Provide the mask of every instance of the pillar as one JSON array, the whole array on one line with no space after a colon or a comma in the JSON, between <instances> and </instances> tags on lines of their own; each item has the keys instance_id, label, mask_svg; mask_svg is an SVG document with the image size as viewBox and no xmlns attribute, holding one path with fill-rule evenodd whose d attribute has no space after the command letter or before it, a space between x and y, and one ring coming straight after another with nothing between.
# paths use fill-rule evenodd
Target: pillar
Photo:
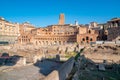
<instances>
[{"instance_id":1,"label":"pillar","mask_svg":"<svg viewBox=\"0 0 120 80\"><path fill-rule=\"evenodd\" d=\"M118 27L118 23L116 21L115 23L115 27Z\"/></svg>"}]
</instances>

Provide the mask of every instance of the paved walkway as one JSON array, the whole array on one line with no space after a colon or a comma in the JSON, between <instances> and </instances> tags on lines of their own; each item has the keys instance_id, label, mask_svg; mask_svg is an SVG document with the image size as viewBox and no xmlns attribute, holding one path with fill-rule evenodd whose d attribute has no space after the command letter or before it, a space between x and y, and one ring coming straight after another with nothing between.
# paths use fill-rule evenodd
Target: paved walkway
<instances>
[{"instance_id":1,"label":"paved walkway","mask_svg":"<svg viewBox=\"0 0 120 80\"><path fill-rule=\"evenodd\" d=\"M0 68L1 72L0 70L0 80L44 80L42 79L52 71L55 69L58 69L60 67L61 63L51 62L53 61L51 61L46 60L42 62L38 62L34 65L30 65L21 67L11 68L7 66L1 67Z\"/></svg>"}]
</instances>

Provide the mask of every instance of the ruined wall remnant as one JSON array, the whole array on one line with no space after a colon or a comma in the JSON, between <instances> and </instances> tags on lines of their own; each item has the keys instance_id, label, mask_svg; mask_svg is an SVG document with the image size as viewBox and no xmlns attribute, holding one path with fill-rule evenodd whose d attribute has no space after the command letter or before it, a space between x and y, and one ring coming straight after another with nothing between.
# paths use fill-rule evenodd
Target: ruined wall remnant
<instances>
[{"instance_id":1,"label":"ruined wall remnant","mask_svg":"<svg viewBox=\"0 0 120 80\"><path fill-rule=\"evenodd\" d=\"M67 78L73 67L74 62L74 58L72 57L68 60L57 70L52 71L44 80L54 80L52 79L57 80L65 80Z\"/></svg>"}]
</instances>

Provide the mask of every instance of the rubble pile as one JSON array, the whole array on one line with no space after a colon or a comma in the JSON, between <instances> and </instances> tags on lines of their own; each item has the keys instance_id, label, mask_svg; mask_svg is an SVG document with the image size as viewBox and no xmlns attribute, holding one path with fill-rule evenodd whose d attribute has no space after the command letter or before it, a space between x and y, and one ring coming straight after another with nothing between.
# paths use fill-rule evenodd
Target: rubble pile
<instances>
[{"instance_id":1,"label":"rubble pile","mask_svg":"<svg viewBox=\"0 0 120 80\"><path fill-rule=\"evenodd\" d=\"M72 79L73 80L90 80L88 79L95 80L119 80L120 79L119 74L120 76L120 64L116 63L112 63L112 64L107 63L107 61L103 61L102 63L96 63L93 61L84 57L85 56L81 56L77 62L79 64L75 64L77 65L73 68L77 68L77 70Z\"/></svg>"}]
</instances>

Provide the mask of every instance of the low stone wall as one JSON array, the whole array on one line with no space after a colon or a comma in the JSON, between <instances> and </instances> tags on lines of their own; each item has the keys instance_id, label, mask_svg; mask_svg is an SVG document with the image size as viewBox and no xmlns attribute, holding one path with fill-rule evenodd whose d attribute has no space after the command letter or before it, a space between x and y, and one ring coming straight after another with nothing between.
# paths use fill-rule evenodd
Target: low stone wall
<instances>
[{"instance_id":1,"label":"low stone wall","mask_svg":"<svg viewBox=\"0 0 120 80\"><path fill-rule=\"evenodd\" d=\"M113 41L104 41L104 44L115 44L115 42Z\"/></svg>"},{"instance_id":2,"label":"low stone wall","mask_svg":"<svg viewBox=\"0 0 120 80\"><path fill-rule=\"evenodd\" d=\"M120 41L95 41L97 42L93 42L90 44L120 44Z\"/></svg>"},{"instance_id":3,"label":"low stone wall","mask_svg":"<svg viewBox=\"0 0 120 80\"><path fill-rule=\"evenodd\" d=\"M102 60L106 60L109 64L110 63L116 62L115 63L119 62L120 58L120 56L118 55L104 54L98 54L100 53L95 54L91 54L87 53L89 54L84 54L86 58L87 58L97 63L102 63L104 61Z\"/></svg>"},{"instance_id":4,"label":"low stone wall","mask_svg":"<svg viewBox=\"0 0 120 80\"><path fill-rule=\"evenodd\" d=\"M45 55L43 54L39 55L35 55L33 58L33 63L36 63L39 59L39 61L43 59L44 57L45 59Z\"/></svg>"},{"instance_id":5,"label":"low stone wall","mask_svg":"<svg viewBox=\"0 0 120 80\"><path fill-rule=\"evenodd\" d=\"M52 71L44 80L65 80L67 78L73 67L74 62L74 58L72 57L68 60L57 70Z\"/></svg>"},{"instance_id":6,"label":"low stone wall","mask_svg":"<svg viewBox=\"0 0 120 80\"><path fill-rule=\"evenodd\" d=\"M104 41L96 41L95 44L103 44Z\"/></svg>"}]
</instances>

